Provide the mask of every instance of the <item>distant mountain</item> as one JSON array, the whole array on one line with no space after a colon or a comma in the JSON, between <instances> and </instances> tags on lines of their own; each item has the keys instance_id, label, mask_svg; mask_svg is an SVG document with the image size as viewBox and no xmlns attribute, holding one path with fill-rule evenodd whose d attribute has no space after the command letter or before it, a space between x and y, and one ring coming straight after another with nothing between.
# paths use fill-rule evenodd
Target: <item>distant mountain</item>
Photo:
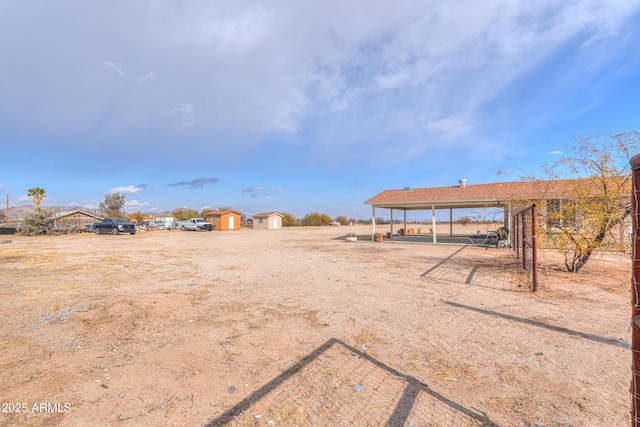
<instances>
[{"instance_id":1,"label":"distant mountain","mask_svg":"<svg viewBox=\"0 0 640 427\"><path fill-rule=\"evenodd\" d=\"M35 209L33 205L24 205L26 206L15 207L9 208L9 216L8 221L16 221L23 216L23 215L34 211L34 209ZM6 214L6 210L3 210L2 214Z\"/></svg>"}]
</instances>

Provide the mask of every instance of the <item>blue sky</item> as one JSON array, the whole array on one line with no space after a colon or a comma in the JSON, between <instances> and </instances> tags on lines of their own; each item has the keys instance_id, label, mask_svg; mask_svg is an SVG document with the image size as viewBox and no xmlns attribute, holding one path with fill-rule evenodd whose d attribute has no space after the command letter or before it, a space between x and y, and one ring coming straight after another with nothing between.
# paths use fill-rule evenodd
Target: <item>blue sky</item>
<instances>
[{"instance_id":1,"label":"blue sky","mask_svg":"<svg viewBox=\"0 0 640 427\"><path fill-rule=\"evenodd\" d=\"M466 178L469 184L516 180L518 175L497 176L497 170L518 168L536 174L578 136L640 129L640 1L424 1L149 1L64 1L48 2L8 0L0 3L0 193L9 194L11 207L32 203L25 195L29 187L45 187L48 196L43 205L97 207L106 194L117 191L126 194L128 211L156 212L182 207L197 209L229 205L249 216L262 211L286 211L300 217L312 211L358 218L370 217L371 209L362 202L384 189L456 185L459 178Z\"/></svg>"}]
</instances>

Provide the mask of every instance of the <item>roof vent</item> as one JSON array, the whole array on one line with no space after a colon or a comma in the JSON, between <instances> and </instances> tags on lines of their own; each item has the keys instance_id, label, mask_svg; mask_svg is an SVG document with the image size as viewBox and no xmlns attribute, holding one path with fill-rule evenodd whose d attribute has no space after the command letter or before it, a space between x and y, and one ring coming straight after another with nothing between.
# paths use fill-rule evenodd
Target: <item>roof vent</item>
<instances>
[{"instance_id":1,"label":"roof vent","mask_svg":"<svg viewBox=\"0 0 640 427\"><path fill-rule=\"evenodd\" d=\"M466 187L466 184L467 180L465 179L460 179L458 182L461 188L462 186L462 188Z\"/></svg>"},{"instance_id":2,"label":"roof vent","mask_svg":"<svg viewBox=\"0 0 640 427\"><path fill-rule=\"evenodd\" d=\"M401 190L405 192L410 192L411 190L411 188L409 187L405 187Z\"/></svg>"}]
</instances>

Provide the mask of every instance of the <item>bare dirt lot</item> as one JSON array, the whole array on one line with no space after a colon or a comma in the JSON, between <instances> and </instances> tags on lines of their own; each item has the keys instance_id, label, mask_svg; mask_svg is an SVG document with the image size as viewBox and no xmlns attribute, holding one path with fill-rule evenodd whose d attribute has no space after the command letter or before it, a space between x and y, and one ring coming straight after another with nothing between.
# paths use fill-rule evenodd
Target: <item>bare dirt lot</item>
<instances>
[{"instance_id":1,"label":"bare dirt lot","mask_svg":"<svg viewBox=\"0 0 640 427\"><path fill-rule=\"evenodd\" d=\"M629 256L599 255L576 277L562 271L560 257L550 252L541 253L541 292L532 294L513 254L505 249L370 241L344 242L345 232L370 233L369 227L331 227L199 233L159 231L116 236L76 235L33 237L6 236L0 247L0 425L33 426L188 426L241 425L259 426L330 425L353 426L386 425L425 426L629 426L629 382L631 377L629 284L631 275Z\"/></svg>"}]
</instances>

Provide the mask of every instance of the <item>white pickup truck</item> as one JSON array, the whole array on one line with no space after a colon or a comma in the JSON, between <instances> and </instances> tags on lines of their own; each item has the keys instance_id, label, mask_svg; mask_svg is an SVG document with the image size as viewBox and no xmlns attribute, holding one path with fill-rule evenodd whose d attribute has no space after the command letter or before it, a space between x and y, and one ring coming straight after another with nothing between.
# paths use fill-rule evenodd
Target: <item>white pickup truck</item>
<instances>
[{"instance_id":1,"label":"white pickup truck","mask_svg":"<svg viewBox=\"0 0 640 427\"><path fill-rule=\"evenodd\" d=\"M207 222L204 218L192 218L186 221L179 221L178 226L181 230L204 231L211 231L213 227L211 223Z\"/></svg>"}]
</instances>

